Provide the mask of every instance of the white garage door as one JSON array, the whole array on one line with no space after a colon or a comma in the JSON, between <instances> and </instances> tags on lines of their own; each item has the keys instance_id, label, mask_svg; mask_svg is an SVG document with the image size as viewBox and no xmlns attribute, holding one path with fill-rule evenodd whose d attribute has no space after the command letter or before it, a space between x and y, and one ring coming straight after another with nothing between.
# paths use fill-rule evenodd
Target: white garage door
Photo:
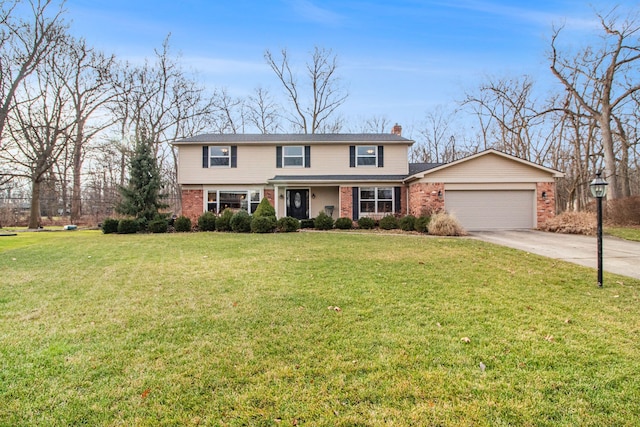
<instances>
[{"instance_id":1,"label":"white garage door","mask_svg":"<svg viewBox=\"0 0 640 427\"><path fill-rule=\"evenodd\" d=\"M535 227L534 218L534 191L528 190L446 190L445 195L445 209L457 217L465 229L469 230L488 229L529 229Z\"/></svg>"}]
</instances>

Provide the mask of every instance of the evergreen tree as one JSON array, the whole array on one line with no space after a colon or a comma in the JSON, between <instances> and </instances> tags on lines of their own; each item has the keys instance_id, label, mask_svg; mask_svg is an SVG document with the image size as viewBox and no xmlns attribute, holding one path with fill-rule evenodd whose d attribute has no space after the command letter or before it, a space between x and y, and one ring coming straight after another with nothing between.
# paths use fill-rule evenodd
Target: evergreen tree
<instances>
[{"instance_id":1,"label":"evergreen tree","mask_svg":"<svg viewBox=\"0 0 640 427\"><path fill-rule=\"evenodd\" d=\"M143 228L146 228L146 224L151 220L159 216L159 210L168 207L162 201L165 196L160 193L162 187L161 184L160 173L154 156L150 144L144 141L139 141L136 145L136 149L130 165L130 179L127 187L119 187L119 191L122 197L120 203L116 207L116 211L121 214L135 217Z\"/></svg>"}]
</instances>

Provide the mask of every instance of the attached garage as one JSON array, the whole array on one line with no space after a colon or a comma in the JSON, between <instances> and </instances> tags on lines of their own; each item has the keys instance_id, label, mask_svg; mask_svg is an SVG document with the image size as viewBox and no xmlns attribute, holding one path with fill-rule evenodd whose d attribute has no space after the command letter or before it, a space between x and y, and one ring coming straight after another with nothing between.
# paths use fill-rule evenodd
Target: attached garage
<instances>
[{"instance_id":1,"label":"attached garage","mask_svg":"<svg viewBox=\"0 0 640 427\"><path fill-rule=\"evenodd\" d=\"M425 164L425 169L408 177L406 181L408 185L409 212L416 216L425 212L446 211L456 216L466 230L497 229L529 229L536 228L555 215L555 180L564 175L560 172L495 150L490 149L447 164Z\"/></svg>"},{"instance_id":2,"label":"attached garage","mask_svg":"<svg viewBox=\"0 0 640 427\"><path fill-rule=\"evenodd\" d=\"M445 210L456 216L465 229L469 230L482 229L530 229L535 227L534 213L535 191L531 190L445 190Z\"/></svg>"}]
</instances>

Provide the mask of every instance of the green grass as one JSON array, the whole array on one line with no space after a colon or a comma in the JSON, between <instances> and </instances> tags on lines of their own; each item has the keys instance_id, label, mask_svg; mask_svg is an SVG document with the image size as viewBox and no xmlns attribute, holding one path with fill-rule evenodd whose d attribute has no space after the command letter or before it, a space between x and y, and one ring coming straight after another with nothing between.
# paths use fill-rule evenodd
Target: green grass
<instances>
[{"instance_id":1,"label":"green grass","mask_svg":"<svg viewBox=\"0 0 640 427\"><path fill-rule=\"evenodd\" d=\"M628 240L635 241L640 241L640 227L634 227L636 228L628 227L605 227L605 233L613 236Z\"/></svg>"},{"instance_id":2,"label":"green grass","mask_svg":"<svg viewBox=\"0 0 640 427\"><path fill-rule=\"evenodd\" d=\"M0 426L38 425L145 426L167 425L260 426L295 425L324 426L507 426L564 426L640 425L640 342L639 281L606 273L604 289L596 288L596 271L469 239L344 233L236 234L103 235L96 231L21 234L0 239Z\"/></svg>"}]
</instances>

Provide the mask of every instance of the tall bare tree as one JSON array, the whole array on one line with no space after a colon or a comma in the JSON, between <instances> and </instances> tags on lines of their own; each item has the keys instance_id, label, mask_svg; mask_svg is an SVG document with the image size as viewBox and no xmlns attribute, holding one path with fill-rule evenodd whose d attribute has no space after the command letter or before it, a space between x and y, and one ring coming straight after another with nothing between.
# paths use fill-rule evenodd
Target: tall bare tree
<instances>
[{"instance_id":1,"label":"tall bare tree","mask_svg":"<svg viewBox=\"0 0 640 427\"><path fill-rule=\"evenodd\" d=\"M609 182L609 197L616 200L621 194L621 187L619 182L618 165L614 137L614 117L617 111L632 95L640 90L640 84L637 71L640 61L640 42L638 35L640 28L637 18L632 16L622 22L615 8L607 14L597 14L603 31L603 45L599 50L587 45L575 58L566 56L559 52L558 41L562 28L554 30L551 41L550 66L552 73L594 119L599 124L606 178ZM589 92L599 95L586 100L580 86L590 88ZM623 145L617 148L624 150L628 148Z\"/></svg>"},{"instance_id":2,"label":"tall bare tree","mask_svg":"<svg viewBox=\"0 0 640 427\"><path fill-rule=\"evenodd\" d=\"M258 86L254 91L247 99L247 119L250 124L257 128L260 133L267 134L277 133L281 129L279 109L268 90Z\"/></svg>"},{"instance_id":3,"label":"tall bare tree","mask_svg":"<svg viewBox=\"0 0 640 427\"><path fill-rule=\"evenodd\" d=\"M10 111L15 105L14 100L15 95L24 79L34 72L55 46L59 43L65 32L66 28L62 18L63 12L63 2L55 6L54 0L31 0L27 1L13 0L1 0L0 5L0 151L7 149L7 143L4 139L4 131ZM0 164L0 183L11 178L10 171L3 171Z\"/></svg>"},{"instance_id":4,"label":"tall bare tree","mask_svg":"<svg viewBox=\"0 0 640 427\"><path fill-rule=\"evenodd\" d=\"M75 117L73 130L71 130L69 147L72 172L73 177L70 218L72 223L78 222L82 213L82 172L86 145L100 132L105 129L113 123L113 117L106 115L98 117L98 113L105 110L106 105L113 101L116 95L113 85L112 72L115 62L114 57L105 55L87 46L86 41L68 38L64 49L65 57L56 62L56 72L63 76L70 76L65 82L65 88L71 96Z\"/></svg>"},{"instance_id":5,"label":"tall bare tree","mask_svg":"<svg viewBox=\"0 0 640 427\"><path fill-rule=\"evenodd\" d=\"M7 127L12 149L0 152L0 159L13 163L16 176L27 178L31 183L31 204L29 222L29 228L39 227L40 217L40 200L42 185L47 180L60 156L66 150L71 129L75 125L71 96L65 89L66 80L72 77L54 72L60 49L56 49L47 56L30 78L23 80L16 94L16 107L11 109Z\"/></svg>"},{"instance_id":6,"label":"tall bare tree","mask_svg":"<svg viewBox=\"0 0 640 427\"><path fill-rule=\"evenodd\" d=\"M340 84L339 78L336 72L338 67L337 58L331 51L323 48L315 47L310 61L306 63L306 78L302 84L297 73L293 68L286 49L282 49L280 58L276 59L270 50L266 50L264 56L266 61L275 73L282 85L293 108L290 120L297 132L308 133L334 132L342 127L342 119L335 116L336 111L347 99L348 93Z\"/></svg>"}]
</instances>

